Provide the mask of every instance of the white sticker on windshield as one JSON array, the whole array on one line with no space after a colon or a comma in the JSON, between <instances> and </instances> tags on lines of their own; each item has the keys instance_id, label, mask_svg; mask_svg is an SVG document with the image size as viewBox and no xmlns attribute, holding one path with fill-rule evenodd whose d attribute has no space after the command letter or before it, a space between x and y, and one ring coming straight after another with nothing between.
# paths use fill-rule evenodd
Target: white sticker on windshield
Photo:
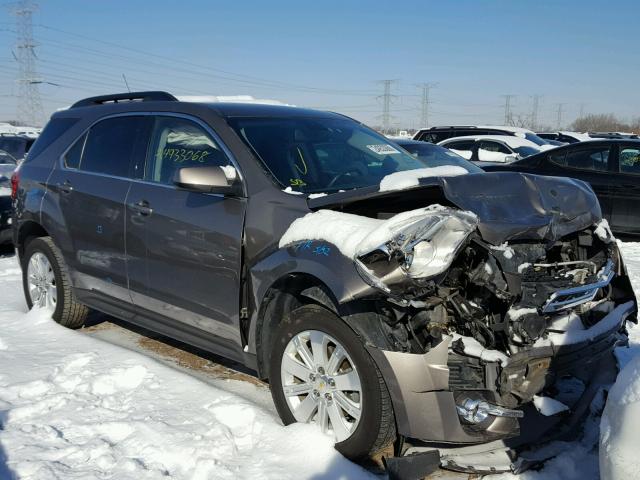
<instances>
[{"instance_id":1,"label":"white sticker on windshield","mask_svg":"<svg viewBox=\"0 0 640 480\"><path fill-rule=\"evenodd\" d=\"M375 153L379 155L400 154L400 151L399 151L390 145L384 144L376 144L372 145L366 145L366 147Z\"/></svg>"}]
</instances>

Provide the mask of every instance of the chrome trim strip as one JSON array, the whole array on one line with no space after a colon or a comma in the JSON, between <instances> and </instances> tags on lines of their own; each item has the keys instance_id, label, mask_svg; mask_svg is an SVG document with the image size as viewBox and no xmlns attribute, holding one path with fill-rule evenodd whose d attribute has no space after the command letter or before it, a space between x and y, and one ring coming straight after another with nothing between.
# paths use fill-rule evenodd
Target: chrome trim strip
<instances>
[{"instance_id":1,"label":"chrome trim strip","mask_svg":"<svg viewBox=\"0 0 640 480\"><path fill-rule=\"evenodd\" d=\"M542 313L552 313L579 305L592 300L597 294L598 290L609 285L615 274L613 261L609 259L598 276L598 280L594 283L589 284L557 291L552 294L542 308Z\"/></svg>"}]
</instances>

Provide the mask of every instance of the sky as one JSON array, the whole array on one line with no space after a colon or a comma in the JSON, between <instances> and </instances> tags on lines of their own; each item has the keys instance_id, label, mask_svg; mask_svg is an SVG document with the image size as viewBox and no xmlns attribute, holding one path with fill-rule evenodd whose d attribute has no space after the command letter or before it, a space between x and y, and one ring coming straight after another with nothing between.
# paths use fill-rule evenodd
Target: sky
<instances>
[{"instance_id":1,"label":"sky","mask_svg":"<svg viewBox=\"0 0 640 480\"><path fill-rule=\"evenodd\" d=\"M163 89L178 95L246 95L279 100L294 105L339 111L372 125L381 125L383 80L391 80L391 125L400 128L422 127L421 84L431 83L428 124L504 124L505 95L512 95L511 107L514 118L524 118L532 113L533 95L539 95L538 124L555 128L558 120L558 104L562 104L560 121L564 127L582 113L614 113L624 119L640 116L640 44L637 36L640 1L601 2L587 1L407 1L401 2L327 0L320 2L282 1L114 0L104 1L66 0L41 0L33 21L39 77L44 83L39 86L45 115L87 96L126 91L123 73L131 90ZM12 119L16 116L18 68L13 55L16 43L15 19L6 3L0 21L0 119Z\"/></svg>"}]
</instances>

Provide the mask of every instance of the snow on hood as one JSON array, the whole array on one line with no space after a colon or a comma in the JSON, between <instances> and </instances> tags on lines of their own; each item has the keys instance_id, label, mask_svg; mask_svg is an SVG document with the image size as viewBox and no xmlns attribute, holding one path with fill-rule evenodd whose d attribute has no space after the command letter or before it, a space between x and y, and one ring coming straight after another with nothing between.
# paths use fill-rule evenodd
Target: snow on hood
<instances>
[{"instance_id":1,"label":"snow on hood","mask_svg":"<svg viewBox=\"0 0 640 480\"><path fill-rule=\"evenodd\" d=\"M337 247L343 255L349 258L355 258L359 252L370 250L387 241L393 236L395 229L419 219L431 213L445 211L446 207L437 205L427 207L401 213L385 220L377 219L330 210L320 210L306 215L295 220L290 226L280 240L279 247L283 248L307 240L321 240L331 243Z\"/></svg>"},{"instance_id":2,"label":"snow on hood","mask_svg":"<svg viewBox=\"0 0 640 480\"><path fill-rule=\"evenodd\" d=\"M446 165L434 167L409 170L405 171L395 172L384 177L381 182L379 191L384 192L384 191L401 190L419 186L421 178L440 177L447 177L465 175L469 173L464 167Z\"/></svg>"}]
</instances>

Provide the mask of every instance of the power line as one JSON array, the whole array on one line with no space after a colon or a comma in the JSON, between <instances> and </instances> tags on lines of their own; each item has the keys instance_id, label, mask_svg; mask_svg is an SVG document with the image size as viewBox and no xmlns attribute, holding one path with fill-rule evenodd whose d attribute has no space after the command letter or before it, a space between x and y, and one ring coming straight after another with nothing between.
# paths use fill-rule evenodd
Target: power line
<instances>
[{"instance_id":1,"label":"power line","mask_svg":"<svg viewBox=\"0 0 640 480\"><path fill-rule=\"evenodd\" d=\"M539 102L543 95L535 94L532 97L533 101L532 101L531 124L531 128L535 131L537 131L538 121Z\"/></svg>"},{"instance_id":2,"label":"power line","mask_svg":"<svg viewBox=\"0 0 640 480\"><path fill-rule=\"evenodd\" d=\"M383 133L388 133L390 129L390 123L393 116L390 112L391 102L395 96L391 94L391 89L393 84L397 82L397 80L382 80L377 83L382 83L384 93L377 98L382 98L383 107L381 116L382 122Z\"/></svg>"},{"instance_id":3,"label":"power line","mask_svg":"<svg viewBox=\"0 0 640 480\"><path fill-rule=\"evenodd\" d=\"M18 82L19 89L17 111L17 121L31 125L38 125L44 117L44 112L38 86L44 81L37 75L35 50L36 44L33 37L33 13L39 7L29 0L22 0L13 5L11 12L16 18L17 37L14 55L19 67Z\"/></svg>"},{"instance_id":4,"label":"power line","mask_svg":"<svg viewBox=\"0 0 640 480\"><path fill-rule=\"evenodd\" d=\"M510 125L514 122L512 120L512 116L511 107L512 99L516 98L516 94L506 94L501 96L505 99L504 108L504 125Z\"/></svg>"},{"instance_id":5,"label":"power line","mask_svg":"<svg viewBox=\"0 0 640 480\"><path fill-rule=\"evenodd\" d=\"M421 108L421 115L420 119L421 123L421 127L425 128L428 127L429 121L429 104L431 103L430 98L430 89L436 87L436 83L424 83L416 86L422 89Z\"/></svg>"},{"instance_id":6,"label":"power line","mask_svg":"<svg viewBox=\"0 0 640 480\"><path fill-rule=\"evenodd\" d=\"M557 114L557 130L560 130L562 127L562 120L563 110L565 103L558 103L556 104L557 108L556 112Z\"/></svg>"}]
</instances>

